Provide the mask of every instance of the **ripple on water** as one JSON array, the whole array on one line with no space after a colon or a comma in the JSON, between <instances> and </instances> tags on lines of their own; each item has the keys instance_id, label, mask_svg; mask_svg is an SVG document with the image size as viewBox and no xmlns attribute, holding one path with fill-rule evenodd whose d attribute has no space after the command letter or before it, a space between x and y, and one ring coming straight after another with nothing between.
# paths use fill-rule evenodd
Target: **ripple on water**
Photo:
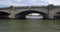
<instances>
[{"instance_id":1,"label":"ripple on water","mask_svg":"<svg viewBox=\"0 0 60 32\"><path fill-rule=\"evenodd\" d=\"M59 32L60 30L60 23L59 22L60 20L0 20L0 32Z\"/></svg>"}]
</instances>

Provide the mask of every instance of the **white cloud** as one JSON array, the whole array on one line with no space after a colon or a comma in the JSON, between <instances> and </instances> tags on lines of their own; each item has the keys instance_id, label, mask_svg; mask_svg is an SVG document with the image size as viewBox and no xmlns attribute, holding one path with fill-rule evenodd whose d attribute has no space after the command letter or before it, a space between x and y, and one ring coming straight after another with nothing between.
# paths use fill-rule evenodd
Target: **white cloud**
<instances>
[{"instance_id":1,"label":"white cloud","mask_svg":"<svg viewBox=\"0 0 60 32\"><path fill-rule=\"evenodd\" d=\"M45 0L33 0L29 3L31 3L31 5L47 5L48 3L47 2L49 1Z\"/></svg>"},{"instance_id":2,"label":"white cloud","mask_svg":"<svg viewBox=\"0 0 60 32\"><path fill-rule=\"evenodd\" d=\"M0 6L5 6L3 5L8 6L12 5L17 6L21 6L32 5L38 5L45 4L43 5L49 4L60 5L60 0L0 0ZM30 2L29 3L29 1L30 1ZM24 2L24 3L23 4L23 2ZM27 3L27 4L26 5L26 3Z\"/></svg>"},{"instance_id":3,"label":"white cloud","mask_svg":"<svg viewBox=\"0 0 60 32\"><path fill-rule=\"evenodd\" d=\"M17 2L21 2L23 0L13 0L11 1Z\"/></svg>"},{"instance_id":4,"label":"white cloud","mask_svg":"<svg viewBox=\"0 0 60 32\"><path fill-rule=\"evenodd\" d=\"M31 0L31 3L33 3L37 1L38 0Z\"/></svg>"},{"instance_id":5,"label":"white cloud","mask_svg":"<svg viewBox=\"0 0 60 32\"><path fill-rule=\"evenodd\" d=\"M60 0L47 0L49 4L60 5Z\"/></svg>"},{"instance_id":6,"label":"white cloud","mask_svg":"<svg viewBox=\"0 0 60 32\"><path fill-rule=\"evenodd\" d=\"M22 4L18 4L18 2L21 2L21 0L13 0L15 1L9 0L3 0L5 1L0 1L0 5L4 5L8 6L13 5L18 6L16 5L20 5ZM17 3L16 3L16 2L17 2Z\"/></svg>"}]
</instances>

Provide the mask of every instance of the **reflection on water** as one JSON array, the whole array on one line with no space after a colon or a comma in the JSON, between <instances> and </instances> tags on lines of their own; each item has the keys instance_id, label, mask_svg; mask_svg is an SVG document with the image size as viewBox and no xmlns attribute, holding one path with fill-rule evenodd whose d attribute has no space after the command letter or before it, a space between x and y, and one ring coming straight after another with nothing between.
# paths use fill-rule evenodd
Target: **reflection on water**
<instances>
[{"instance_id":1,"label":"reflection on water","mask_svg":"<svg viewBox=\"0 0 60 32\"><path fill-rule=\"evenodd\" d=\"M0 20L0 32L60 32L60 20Z\"/></svg>"}]
</instances>

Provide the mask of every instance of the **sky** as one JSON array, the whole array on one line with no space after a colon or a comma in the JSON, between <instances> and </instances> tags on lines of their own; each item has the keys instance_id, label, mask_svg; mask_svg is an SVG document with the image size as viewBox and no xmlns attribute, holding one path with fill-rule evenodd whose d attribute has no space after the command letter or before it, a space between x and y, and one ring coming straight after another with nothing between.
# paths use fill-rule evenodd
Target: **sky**
<instances>
[{"instance_id":1,"label":"sky","mask_svg":"<svg viewBox=\"0 0 60 32\"><path fill-rule=\"evenodd\" d=\"M60 0L0 0L0 7L5 7L13 5L14 6L29 6L36 5L34 6L39 5L48 5L49 4L60 5Z\"/></svg>"}]
</instances>

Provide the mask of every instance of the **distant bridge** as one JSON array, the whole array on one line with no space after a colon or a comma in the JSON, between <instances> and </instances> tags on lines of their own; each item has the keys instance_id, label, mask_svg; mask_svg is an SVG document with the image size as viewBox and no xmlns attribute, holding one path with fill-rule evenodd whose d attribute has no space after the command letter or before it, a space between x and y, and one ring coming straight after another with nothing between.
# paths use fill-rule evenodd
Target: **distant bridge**
<instances>
[{"instance_id":1,"label":"distant bridge","mask_svg":"<svg viewBox=\"0 0 60 32\"><path fill-rule=\"evenodd\" d=\"M38 13L44 16L42 17L45 19L55 19L56 17L56 16L60 16L60 6L59 5L55 5L49 4L51 5L43 6L18 6L14 7L14 6L4 8L0 8L0 18L5 18L3 17L8 18L9 18L9 17L13 19L14 18L24 19L27 14L34 13ZM58 18L59 18L60 17L58 17Z\"/></svg>"}]
</instances>

